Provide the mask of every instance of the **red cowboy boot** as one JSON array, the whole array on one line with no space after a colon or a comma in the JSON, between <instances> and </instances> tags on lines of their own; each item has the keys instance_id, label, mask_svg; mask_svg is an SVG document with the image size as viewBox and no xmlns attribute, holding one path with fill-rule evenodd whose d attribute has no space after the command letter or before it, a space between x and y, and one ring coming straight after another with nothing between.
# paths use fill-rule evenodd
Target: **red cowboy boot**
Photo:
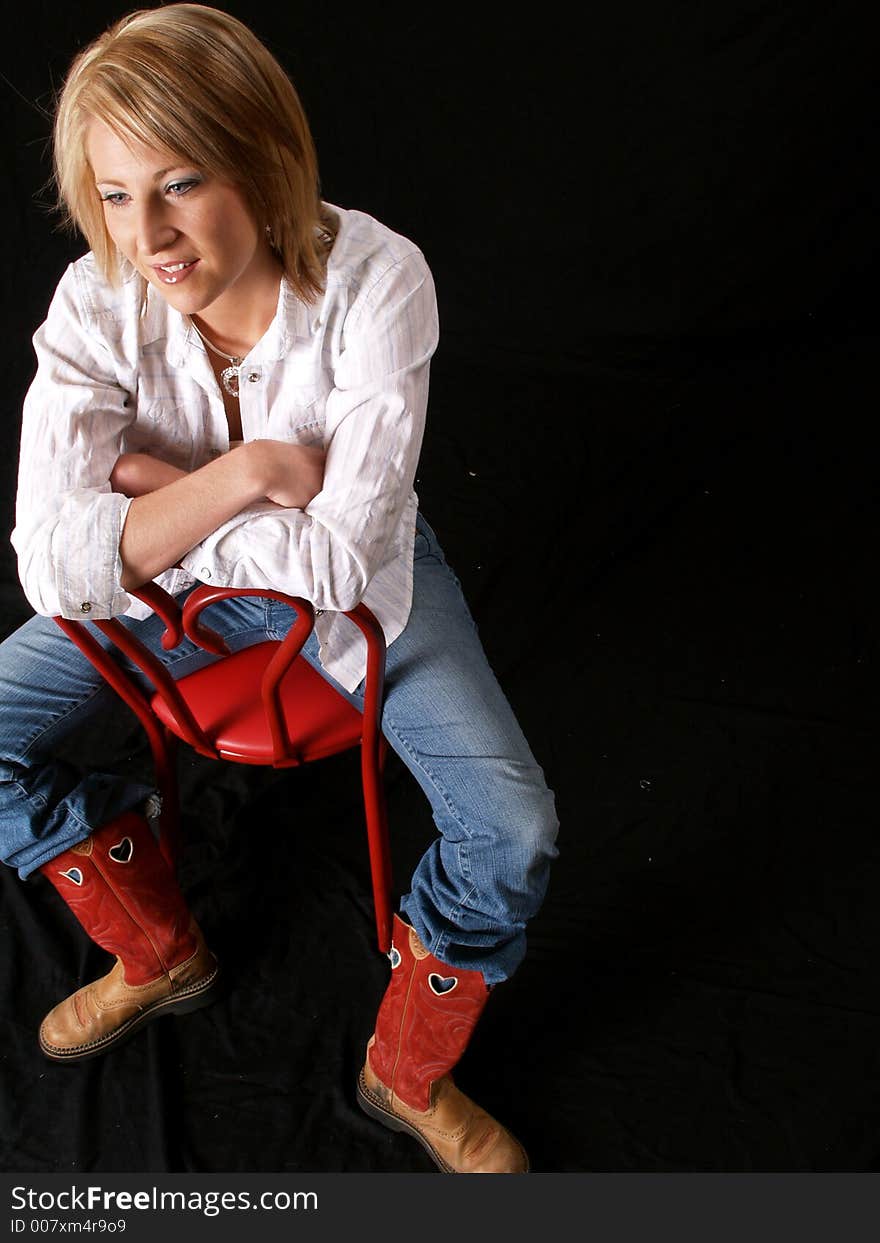
<instances>
[{"instance_id":1,"label":"red cowboy boot","mask_svg":"<svg viewBox=\"0 0 880 1243\"><path fill-rule=\"evenodd\" d=\"M184 901L172 871L162 856L144 817L129 811L93 833L90 837L44 864L39 870L50 880L94 942L118 958L110 973L73 994L48 1013L40 1028L40 1049L53 1060L68 1062L90 1058L125 1040L146 1022L163 1014L188 1012L209 1004L216 997L218 967Z\"/></svg>"},{"instance_id":2,"label":"red cowboy boot","mask_svg":"<svg viewBox=\"0 0 880 1243\"><path fill-rule=\"evenodd\" d=\"M391 1129L407 1132L421 1143L441 1170L448 1173L526 1173L529 1167L527 1155L515 1138L456 1087L449 1073L461 1057L490 993L480 972L450 967L428 953L413 930L395 915L391 980L380 1007L358 1084L357 1099L366 1113Z\"/></svg>"}]
</instances>

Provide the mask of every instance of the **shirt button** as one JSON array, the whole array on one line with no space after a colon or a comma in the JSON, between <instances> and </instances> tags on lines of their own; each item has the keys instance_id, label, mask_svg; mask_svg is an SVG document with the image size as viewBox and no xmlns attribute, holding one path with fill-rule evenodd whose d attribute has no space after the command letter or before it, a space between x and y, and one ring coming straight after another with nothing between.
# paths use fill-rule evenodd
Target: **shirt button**
<instances>
[{"instance_id":1,"label":"shirt button","mask_svg":"<svg viewBox=\"0 0 880 1243\"><path fill-rule=\"evenodd\" d=\"M208 567L204 567L200 570L199 575L200 579L206 580L210 579L211 575L211 571Z\"/></svg>"},{"instance_id":2,"label":"shirt button","mask_svg":"<svg viewBox=\"0 0 880 1243\"><path fill-rule=\"evenodd\" d=\"M92 608L91 602L86 601L81 603L80 608L82 613L89 613Z\"/></svg>"},{"instance_id":3,"label":"shirt button","mask_svg":"<svg viewBox=\"0 0 880 1243\"><path fill-rule=\"evenodd\" d=\"M249 372L247 378L250 383L258 383L261 378L261 373L255 370Z\"/></svg>"}]
</instances>

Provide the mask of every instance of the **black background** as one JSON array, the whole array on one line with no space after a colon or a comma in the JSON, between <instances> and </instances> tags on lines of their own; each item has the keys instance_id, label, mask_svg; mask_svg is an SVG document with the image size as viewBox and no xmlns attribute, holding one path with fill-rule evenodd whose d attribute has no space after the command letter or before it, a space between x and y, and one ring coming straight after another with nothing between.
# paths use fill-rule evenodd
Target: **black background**
<instances>
[{"instance_id":1,"label":"black background","mask_svg":"<svg viewBox=\"0 0 880 1243\"><path fill-rule=\"evenodd\" d=\"M877 817L875 548L876 72L865 4L650 3L570 7L225 5L255 28L295 77L315 132L326 199L370 212L420 244L436 277L442 325L417 492L468 592L485 644L559 801L561 852L524 966L492 999L456 1077L524 1139L536 1171L870 1171L880 1166L880 1017ZM40 1058L35 1032L45 1009L105 966L46 883L2 875L0 1167L7 1171L428 1171L422 1150L360 1115L353 1087L388 969L374 947L356 765L348 756L282 778L184 759L187 838L180 880L232 984L228 998L203 1013L160 1022L106 1059L60 1068ZM30 341L62 269L83 247L57 231L48 208L48 107L74 50L123 12L117 5L28 3L7 25L0 94L6 138L0 173L4 208L2 525L11 530L20 403L34 368ZM423 798L401 766L391 764L388 790L398 890L434 831ZM130 768L146 762L135 729L108 722L80 750ZM9 547L0 546L0 620L4 634L28 616Z\"/></svg>"}]
</instances>

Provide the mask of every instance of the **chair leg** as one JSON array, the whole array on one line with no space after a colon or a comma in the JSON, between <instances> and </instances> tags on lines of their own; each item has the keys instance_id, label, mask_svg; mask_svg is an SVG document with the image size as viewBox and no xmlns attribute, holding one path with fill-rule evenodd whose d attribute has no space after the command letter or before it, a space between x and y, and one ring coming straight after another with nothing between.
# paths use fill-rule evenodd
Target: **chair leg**
<instances>
[{"instance_id":1,"label":"chair leg","mask_svg":"<svg viewBox=\"0 0 880 1243\"><path fill-rule=\"evenodd\" d=\"M391 948L393 910L391 903L392 876L387 811L381 767L381 763L370 763L370 757L362 752L362 767L363 789L378 946L381 953L387 954Z\"/></svg>"}]
</instances>

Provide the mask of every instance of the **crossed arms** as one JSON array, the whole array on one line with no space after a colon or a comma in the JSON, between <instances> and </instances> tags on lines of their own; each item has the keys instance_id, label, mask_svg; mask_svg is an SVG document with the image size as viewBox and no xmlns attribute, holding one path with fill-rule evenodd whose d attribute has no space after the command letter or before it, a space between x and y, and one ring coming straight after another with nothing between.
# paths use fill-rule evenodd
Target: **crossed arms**
<instances>
[{"instance_id":1,"label":"crossed arms","mask_svg":"<svg viewBox=\"0 0 880 1243\"><path fill-rule=\"evenodd\" d=\"M134 499L127 513L120 543L123 590L133 590L176 564L183 555L222 524L258 500L267 500L282 508L304 509L322 488L325 453L321 448L271 440L257 440L235 446L225 455L190 473L143 453L125 453L117 461L110 478L114 490Z\"/></svg>"}]
</instances>

